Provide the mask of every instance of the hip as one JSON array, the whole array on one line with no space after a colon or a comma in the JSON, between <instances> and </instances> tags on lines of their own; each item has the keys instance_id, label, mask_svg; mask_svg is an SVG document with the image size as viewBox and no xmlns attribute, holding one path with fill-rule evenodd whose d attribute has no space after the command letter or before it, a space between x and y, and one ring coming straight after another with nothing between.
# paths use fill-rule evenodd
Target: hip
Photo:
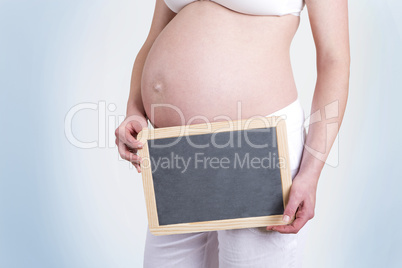
<instances>
[{"instance_id":1,"label":"hip","mask_svg":"<svg viewBox=\"0 0 402 268\"><path fill-rule=\"evenodd\" d=\"M306 134L306 130L304 126L305 118L304 110L298 98L295 101L281 109L274 112L266 116L280 116L286 123L287 139L288 141L290 169L292 174L292 179L296 175L299 167L304 147L305 140Z\"/></svg>"}]
</instances>

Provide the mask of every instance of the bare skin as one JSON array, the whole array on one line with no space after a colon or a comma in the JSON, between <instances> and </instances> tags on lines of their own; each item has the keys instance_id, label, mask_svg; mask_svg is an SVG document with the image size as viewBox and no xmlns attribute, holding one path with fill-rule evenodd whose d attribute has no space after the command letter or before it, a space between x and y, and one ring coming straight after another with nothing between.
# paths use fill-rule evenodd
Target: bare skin
<instances>
[{"instance_id":1,"label":"bare skin","mask_svg":"<svg viewBox=\"0 0 402 268\"><path fill-rule=\"evenodd\" d=\"M141 159L136 153L141 148L141 143L135 139L138 132L147 125L147 118L155 128L218 121L224 117L234 120L256 116L265 116L290 104L297 98L297 91L293 77L290 61L289 51L292 39L299 25L300 18L292 15L280 16L253 16L232 11L213 2L205 1L197 1L188 5L177 14L171 11L162 0L156 0L155 11L149 34L135 61L132 74L130 93L127 106L127 118L116 130L116 141L121 157L129 161L141 172L140 163ZM317 81L311 111L314 116L321 115L321 119L310 126L299 172L293 180L289 201L284 213L285 223L295 217L294 221L288 225L268 226L266 230L273 230L283 233L297 233L314 214L317 185L320 174L343 119L348 93L350 61L347 0L305 0L309 16L317 53ZM337 128L326 129L329 123L337 123ZM324 115L332 113L338 115L329 119Z\"/></svg>"},{"instance_id":2,"label":"bare skin","mask_svg":"<svg viewBox=\"0 0 402 268\"><path fill-rule=\"evenodd\" d=\"M241 103L242 117L247 118L257 115L265 116L287 105L297 98L297 91L293 77L289 54L290 44L299 24L300 18L292 15L280 17L274 16L251 16L232 11L216 3L207 1L198 1L185 6L164 29L154 42L145 63L142 78L142 96L144 108L152 123L157 127L163 127L187 124L191 117L202 116L207 118L191 121L195 123L212 122L215 118L223 115L237 120L238 112L238 102ZM152 110L152 104L169 104L177 108L159 107Z\"/></svg>"}]
</instances>

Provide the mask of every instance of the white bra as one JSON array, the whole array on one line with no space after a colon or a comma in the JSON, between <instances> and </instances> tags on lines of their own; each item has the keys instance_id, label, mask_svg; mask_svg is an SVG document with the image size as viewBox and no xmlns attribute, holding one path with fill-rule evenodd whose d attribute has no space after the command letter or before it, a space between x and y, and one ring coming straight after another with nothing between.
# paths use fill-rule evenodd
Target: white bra
<instances>
[{"instance_id":1,"label":"white bra","mask_svg":"<svg viewBox=\"0 0 402 268\"><path fill-rule=\"evenodd\" d=\"M214 2L234 11L246 14L253 15L274 15L281 16L289 14L299 16L305 5L304 0L208 0ZM183 8L187 5L198 0L164 0L166 4L173 12L177 13Z\"/></svg>"}]
</instances>

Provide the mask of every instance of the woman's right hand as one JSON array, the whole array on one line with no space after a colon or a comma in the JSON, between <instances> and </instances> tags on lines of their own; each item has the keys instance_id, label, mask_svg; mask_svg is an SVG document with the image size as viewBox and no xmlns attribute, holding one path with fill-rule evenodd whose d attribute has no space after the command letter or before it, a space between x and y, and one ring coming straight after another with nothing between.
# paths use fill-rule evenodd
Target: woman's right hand
<instances>
[{"instance_id":1,"label":"woman's right hand","mask_svg":"<svg viewBox=\"0 0 402 268\"><path fill-rule=\"evenodd\" d=\"M139 155L137 155L137 150L142 148L143 144L136 139L138 134L142 129L148 125L145 117L137 115L132 115L127 117L115 131L116 140L115 141L118 148L119 153L122 158L132 163L140 174L141 169L140 165L141 159Z\"/></svg>"}]
</instances>

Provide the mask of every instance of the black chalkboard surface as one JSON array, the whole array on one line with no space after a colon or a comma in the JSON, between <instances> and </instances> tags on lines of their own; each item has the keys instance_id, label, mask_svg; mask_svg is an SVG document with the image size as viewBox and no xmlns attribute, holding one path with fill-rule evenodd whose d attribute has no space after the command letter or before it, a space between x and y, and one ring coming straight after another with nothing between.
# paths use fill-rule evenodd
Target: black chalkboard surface
<instances>
[{"instance_id":1,"label":"black chalkboard surface","mask_svg":"<svg viewBox=\"0 0 402 268\"><path fill-rule=\"evenodd\" d=\"M285 121L278 117L267 117L262 120L244 120L154 129L143 129L138 137L146 146L139 152L144 161L141 165L150 231L154 234L158 235L253 227L284 224L281 219L286 204L291 183L288 158Z\"/></svg>"}]
</instances>

